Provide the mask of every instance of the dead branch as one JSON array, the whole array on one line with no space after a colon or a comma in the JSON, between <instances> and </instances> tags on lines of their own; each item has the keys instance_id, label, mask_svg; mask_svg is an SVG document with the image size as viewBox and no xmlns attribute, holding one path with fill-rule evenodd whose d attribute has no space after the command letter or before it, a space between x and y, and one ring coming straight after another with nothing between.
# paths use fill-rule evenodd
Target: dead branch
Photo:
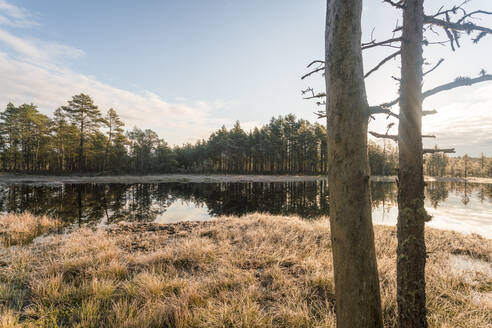
<instances>
[{"instance_id":1,"label":"dead branch","mask_svg":"<svg viewBox=\"0 0 492 328\"><path fill-rule=\"evenodd\" d=\"M464 86L470 86L477 83L488 81L492 81L492 75L488 74L482 74L481 76L476 78L460 77L457 78L452 82L442 85L426 91L422 94L424 99L428 97L432 96L438 93L456 88Z\"/></svg>"},{"instance_id":2,"label":"dead branch","mask_svg":"<svg viewBox=\"0 0 492 328\"><path fill-rule=\"evenodd\" d=\"M425 24L430 24L442 27L442 28L447 29L458 31L464 31L468 33L468 34L474 31L486 32L487 33L492 34L492 29L486 27L480 26L470 22L463 22L459 23L455 22L447 21L435 18L435 17L426 15L424 19Z\"/></svg>"},{"instance_id":3,"label":"dead branch","mask_svg":"<svg viewBox=\"0 0 492 328\"><path fill-rule=\"evenodd\" d=\"M449 15L450 13L455 14L456 14L458 10L460 10L466 13L463 8L464 5L471 1L472 0L466 0L456 7L456 5L449 9L443 11L444 6L441 6L437 13L432 16L433 17L437 17L441 15Z\"/></svg>"},{"instance_id":4,"label":"dead branch","mask_svg":"<svg viewBox=\"0 0 492 328\"><path fill-rule=\"evenodd\" d=\"M430 73L436 69L444 62L444 58L441 58L435 66L426 72L423 73L423 77L424 76Z\"/></svg>"},{"instance_id":5,"label":"dead branch","mask_svg":"<svg viewBox=\"0 0 492 328\"><path fill-rule=\"evenodd\" d=\"M384 103L383 105L377 106L371 106L369 109L369 113L370 115L379 114L385 114L399 119L399 115L395 113L393 113L390 109L391 106L384 106Z\"/></svg>"},{"instance_id":6,"label":"dead branch","mask_svg":"<svg viewBox=\"0 0 492 328\"><path fill-rule=\"evenodd\" d=\"M318 119L324 118L328 115L326 115L326 111L321 110L313 113L316 115Z\"/></svg>"},{"instance_id":7,"label":"dead branch","mask_svg":"<svg viewBox=\"0 0 492 328\"><path fill-rule=\"evenodd\" d=\"M321 66L323 67L320 67L307 73L301 77L302 80L318 72L323 71L325 70L325 66Z\"/></svg>"},{"instance_id":8,"label":"dead branch","mask_svg":"<svg viewBox=\"0 0 492 328\"><path fill-rule=\"evenodd\" d=\"M437 114L437 110L433 109L434 110L427 111L423 110L425 111L422 111L422 116L426 116L430 115Z\"/></svg>"},{"instance_id":9,"label":"dead branch","mask_svg":"<svg viewBox=\"0 0 492 328\"><path fill-rule=\"evenodd\" d=\"M378 138L390 139L396 142L398 141L398 135L382 134L372 131L368 132L375 137ZM422 138L436 138L436 136L434 135L422 135Z\"/></svg>"},{"instance_id":10,"label":"dead branch","mask_svg":"<svg viewBox=\"0 0 492 328\"><path fill-rule=\"evenodd\" d=\"M315 95L314 93L314 89L310 87L306 88L308 89L302 90L301 91L302 95L305 95L307 93L311 93L313 97Z\"/></svg>"},{"instance_id":11,"label":"dead branch","mask_svg":"<svg viewBox=\"0 0 492 328\"><path fill-rule=\"evenodd\" d=\"M377 65L372 69L365 74L364 78L367 78L368 76L376 71L387 62L392 59L396 57L401 54L401 50L396 51L396 52L385 58Z\"/></svg>"},{"instance_id":12,"label":"dead branch","mask_svg":"<svg viewBox=\"0 0 492 328\"><path fill-rule=\"evenodd\" d=\"M307 100L308 99L322 98L326 97L326 93L322 93L314 94L313 92L313 95L308 97L307 97L302 98Z\"/></svg>"},{"instance_id":13,"label":"dead branch","mask_svg":"<svg viewBox=\"0 0 492 328\"><path fill-rule=\"evenodd\" d=\"M322 60L316 60L312 61L309 65L308 63L307 68L311 67L312 65L317 64L324 65L325 62Z\"/></svg>"},{"instance_id":14,"label":"dead branch","mask_svg":"<svg viewBox=\"0 0 492 328\"><path fill-rule=\"evenodd\" d=\"M381 134L373 131L368 132L373 136L377 138L389 139L394 141L397 142L398 140L398 135Z\"/></svg>"},{"instance_id":15,"label":"dead branch","mask_svg":"<svg viewBox=\"0 0 492 328\"><path fill-rule=\"evenodd\" d=\"M423 149L423 154L443 153L456 153L455 149L453 148L447 149L443 149L435 148L433 149Z\"/></svg>"},{"instance_id":16,"label":"dead branch","mask_svg":"<svg viewBox=\"0 0 492 328\"><path fill-rule=\"evenodd\" d=\"M384 41L378 42L377 42L374 40L371 41L366 43L362 43L362 50L363 50L379 46L386 46L390 45L395 42L401 42L402 40L401 36L397 38L392 38Z\"/></svg>"},{"instance_id":17,"label":"dead branch","mask_svg":"<svg viewBox=\"0 0 492 328\"><path fill-rule=\"evenodd\" d=\"M383 0L383 2L385 2L397 8L402 9L404 8L405 1L403 0L398 1L396 2L397 1L387 0Z\"/></svg>"}]
</instances>

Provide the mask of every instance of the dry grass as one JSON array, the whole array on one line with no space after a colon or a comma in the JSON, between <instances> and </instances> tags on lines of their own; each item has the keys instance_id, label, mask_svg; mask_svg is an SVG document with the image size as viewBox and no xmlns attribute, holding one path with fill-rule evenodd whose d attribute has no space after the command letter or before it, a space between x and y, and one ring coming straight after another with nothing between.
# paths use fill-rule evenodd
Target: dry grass
<instances>
[{"instance_id":1,"label":"dry grass","mask_svg":"<svg viewBox=\"0 0 492 328\"><path fill-rule=\"evenodd\" d=\"M0 327L335 327L332 263L328 223L322 221L308 222L297 219L255 214L239 219L235 218L194 225L192 230L180 225L172 231L155 229L150 224L143 229L125 227L108 232L81 229L65 236L56 236L37 245L0 250ZM492 257L492 242L476 235L466 236L456 233L429 229L427 236L429 254L427 275L429 318L431 327L492 327L491 303L492 279L490 268ZM396 233L393 227L376 226L375 230L382 291L384 318L387 327L395 327L395 292L396 283L395 268ZM456 267L456 256L474 260L478 266Z\"/></svg>"},{"instance_id":2,"label":"dry grass","mask_svg":"<svg viewBox=\"0 0 492 328\"><path fill-rule=\"evenodd\" d=\"M60 221L44 216L35 216L27 212L24 213L20 214L11 213L0 216L0 233L1 243L5 246L24 245L30 242L39 235L49 232L60 226Z\"/></svg>"}]
</instances>

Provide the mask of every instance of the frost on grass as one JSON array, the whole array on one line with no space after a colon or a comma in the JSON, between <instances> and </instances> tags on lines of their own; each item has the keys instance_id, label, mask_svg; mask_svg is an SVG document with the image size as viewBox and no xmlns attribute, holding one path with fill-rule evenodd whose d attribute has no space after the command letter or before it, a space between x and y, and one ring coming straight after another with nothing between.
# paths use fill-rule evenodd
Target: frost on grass
<instances>
[{"instance_id":1,"label":"frost on grass","mask_svg":"<svg viewBox=\"0 0 492 328\"><path fill-rule=\"evenodd\" d=\"M4 215L0 215L0 233L1 243L5 246L22 245L30 242L38 236L51 231L60 226L60 222L58 220L45 216L35 216L26 212L21 214L10 213Z\"/></svg>"},{"instance_id":2,"label":"frost on grass","mask_svg":"<svg viewBox=\"0 0 492 328\"><path fill-rule=\"evenodd\" d=\"M293 218L254 214L240 218L223 218L204 223L182 223L170 226L151 225L116 225L105 231L81 229L68 234L49 237L37 244L16 248L3 248L0 255L0 327L308 327L335 327L333 274L330 234L327 221L308 222ZM491 264L491 241L475 235L467 236L456 233L429 229L427 235L429 256L427 270L429 319L431 327L489 327L492 320L490 304L481 300L490 292L490 272L476 271L472 279L449 268L453 254L461 254ZM385 326L396 327L396 231L393 227L375 226L375 232Z\"/></svg>"}]
</instances>

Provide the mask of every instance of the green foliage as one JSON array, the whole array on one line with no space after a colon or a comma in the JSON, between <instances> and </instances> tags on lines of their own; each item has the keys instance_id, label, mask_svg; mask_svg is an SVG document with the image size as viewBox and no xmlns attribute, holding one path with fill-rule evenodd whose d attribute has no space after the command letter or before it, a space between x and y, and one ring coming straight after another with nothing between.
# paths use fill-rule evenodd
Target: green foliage
<instances>
[{"instance_id":1,"label":"green foliage","mask_svg":"<svg viewBox=\"0 0 492 328\"><path fill-rule=\"evenodd\" d=\"M466 154L462 156L453 157L449 157L445 154L441 153L435 153L424 156L424 174L431 176L441 176L464 177L462 178L471 177L492 177L492 158L488 158L483 154L477 158L473 158Z\"/></svg>"},{"instance_id":2,"label":"green foliage","mask_svg":"<svg viewBox=\"0 0 492 328\"><path fill-rule=\"evenodd\" d=\"M326 128L318 123L313 124L305 120L298 119L291 114L284 117L272 118L269 124L246 132L241 128L240 123L236 122L233 128L229 130L224 127L212 133L208 140L202 140L193 145L189 144L175 148L176 158L179 171L237 173L257 173L278 174L289 173L320 174L326 172Z\"/></svg>"},{"instance_id":3,"label":"green foliage","mask_svg":"<svg viewBox=\"0 0 492 328\"><path fill-rule=\"evenodd\" d=\"M245 132L238 120L230 130L223 126L214 132L206 139L172 148L152 130L135 128L125 132L124 124L115 109L110 108L104 117L89 95L80 94L72 97L67 106L56 109L51 118L40 112L35 104L23 104L19 106L9 103L0 115L0 170L16 172L37 172L60 173L80 172L129 173L170 173L174 172L195 173L310 174L325 174L327 170L327 132L325 126L297 118L292 114L272 118L268 124ZM424 156L424 174L433 176L492 177L492 159L483 155L478 158L472 158L467 155L460 157L449 157L441 152ZM368 141L368 156L372 175L396 175L398 168L398 151L392 142L386 141L383 145Z\"/></svg>"}]
</instances>

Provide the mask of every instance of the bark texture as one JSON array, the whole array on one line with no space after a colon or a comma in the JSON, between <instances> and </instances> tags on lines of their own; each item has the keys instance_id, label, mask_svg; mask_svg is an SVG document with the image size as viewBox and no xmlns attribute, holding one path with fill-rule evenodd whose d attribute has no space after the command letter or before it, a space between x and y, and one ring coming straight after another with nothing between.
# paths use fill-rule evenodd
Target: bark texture
<instances>
[{"instance_id":1,"label":"bark texture","mask_svg":"<svg viewBox=\"0 0 492 328\"><path fill-rule=\"evenodd\" d=\"M424 14L423 5L423 0L406 0L403 12L403 27L402 58L400 97L399 143L399 188L398 192L399 212L397 227L398 232L397 281L397 294L399 327L427 327L426 312L425 279L426 248L424 239L425 223L428 217L424 207L423 155L421 132L422 110L422 79L423 51L422 47Z\"/></svg>"},{"instance_id":2,"label":"bark texture","mask_svg":"<svg viewBox=\"0 0 492 328\"><path fill-rule=\"evenodd\" d=\"M371 212L371 205L367 148L367 133L369 112L364 81L361 46L361 24L362 0L327 0L325 51L326 71L328 150L328 170L330 205L330 218L334 266L337 327L382 327L381 305Z\"/></svg>"}]
</instances>

